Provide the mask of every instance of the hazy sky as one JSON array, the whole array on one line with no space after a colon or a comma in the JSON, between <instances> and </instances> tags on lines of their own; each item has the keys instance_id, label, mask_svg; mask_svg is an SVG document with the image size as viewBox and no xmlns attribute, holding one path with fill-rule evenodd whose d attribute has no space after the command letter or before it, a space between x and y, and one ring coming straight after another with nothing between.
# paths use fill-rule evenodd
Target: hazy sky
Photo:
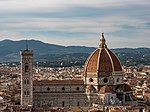
<instances>
[{"instance_id":1,"label":"hazy sky","mask_svg":"<svg viewBox=\"0 0 150 112\"><path fill-rule=\"evenodd\" d=\"M101 32L105 32L105 36L109 48L135 47L150 47L150 0L0 0L0 40L9 39L17 40L26 39L31 39L40 40L44 42L63 45L67 46L68 45L93 46L95 47L98 46L100 35L101 37Z\"/></svg>"}]
</instances>

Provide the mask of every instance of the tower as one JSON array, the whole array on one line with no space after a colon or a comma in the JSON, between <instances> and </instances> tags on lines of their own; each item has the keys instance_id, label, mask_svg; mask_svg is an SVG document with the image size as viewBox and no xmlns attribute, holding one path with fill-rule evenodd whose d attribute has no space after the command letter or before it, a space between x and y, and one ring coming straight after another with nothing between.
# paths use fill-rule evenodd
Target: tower
<instances>
[{"instance_id":1,"label":"tower","mask_svg":"<svg viewBox=\"0 0 150 112\"><path fill-rule=\"evenodd\" d=\"M33 75L33 52L32 50L28 50L27 43L26 41L26 50L22 50L20 51L21 59L21 105L32 105L33 103L33 81L32 83Z\"/></svg>"}]
</instances>

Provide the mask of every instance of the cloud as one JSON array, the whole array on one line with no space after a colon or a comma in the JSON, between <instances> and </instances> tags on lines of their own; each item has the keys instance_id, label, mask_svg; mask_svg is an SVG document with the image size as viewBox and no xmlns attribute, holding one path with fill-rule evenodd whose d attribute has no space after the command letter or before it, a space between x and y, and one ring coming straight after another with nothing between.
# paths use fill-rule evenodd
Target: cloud
<instances>
[{"instance_id":1,"label":"cloud","mask_svg":"<svg viewBox=\"0 0 150 112\"><path fill-rule=\"evenodd\" d=\"M110 47L122 47L127 46L132 47L145 46L150 47L147 41L149 40L149 29L150 17L149 13L150 7L149 9L150 4L149 0L142 0L144 1L136 0L109 0L105 1L99 0L94 0L90 1L84 0L77 0L73 1L69 0L25 0L0 0L0 17L1 15L0 24L0 39L10 38L18 40L18 39L31 38L46 41L44 42L57 43L63 45L76 45L97 46L99 39L101 31L106 32L106 37L108 37L108 43ZM131 42L133 42L139 43L137 44Z\"/></svg>"},{"instance_id":2,"label":"cloud","mask_svg":"<svg viewBox=\"0 0 150 112\"><path fill-rule=\"evenodd\" d=\"M148 5L150 4L149 0L142 0L142 3L141 0L110 0L105 1L103 0L94 0L90 1L84 0L77 0L73 1L69 0L1 0L0 3L0 10L3 11L15 11L19 12L24 10L31 11L40 10L44 10L53 9L48 11L52 11L63 8L77 6L94 7L102 8L105 7L116 7L132 5Z\"/></svg>"}]
</instances>

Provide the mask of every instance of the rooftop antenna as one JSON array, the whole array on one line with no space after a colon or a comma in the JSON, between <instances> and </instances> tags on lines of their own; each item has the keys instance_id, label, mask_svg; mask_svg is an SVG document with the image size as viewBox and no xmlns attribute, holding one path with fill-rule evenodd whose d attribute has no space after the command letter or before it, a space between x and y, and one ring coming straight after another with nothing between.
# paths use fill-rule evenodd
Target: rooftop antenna
<instances>
[{"instance_id":1,"label":"rooftop antenna","mask_svg":"<svg viewBox=\"0 0 150 112\"><path fill-rule=\"evenodd\" d=\"M28 50L28 40L26 38L26 50Z\"/></svg>"}]
</instances>

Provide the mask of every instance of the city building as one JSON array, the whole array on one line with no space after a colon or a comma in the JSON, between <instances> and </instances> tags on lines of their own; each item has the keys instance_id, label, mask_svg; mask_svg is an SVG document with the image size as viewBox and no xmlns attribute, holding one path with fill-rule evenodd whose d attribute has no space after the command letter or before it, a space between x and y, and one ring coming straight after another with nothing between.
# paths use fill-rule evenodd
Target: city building
<instances>
[{"instance_id":1,"label":"city building","mask_svg":"<svg viewBox=\"0 0 150 112\"><path fill-rule=\"evenodd\" d=\"M107 106L136 106L137 102L132 93L132 91L129 85L125 84L123 80L124 76L124 73L122 69L122 66L119 60L114 53L107 48L106 41L104 37L104 33L102 33L102 35L100 39L100 43L98 47L91 55L86 62L85 67L84 75L82 80L69 79L67 80L32 80L33 74L32 75L33 65L33 53L32 51L27 49L22 51L21 52L21 69L22 73L21 82L21 105L28 105L33 107L34 108L54 108L58 107L65 110L65 111L73 107L89 107L94 106L98 107L102 110Z\"/></svg>"}]
</instances>

